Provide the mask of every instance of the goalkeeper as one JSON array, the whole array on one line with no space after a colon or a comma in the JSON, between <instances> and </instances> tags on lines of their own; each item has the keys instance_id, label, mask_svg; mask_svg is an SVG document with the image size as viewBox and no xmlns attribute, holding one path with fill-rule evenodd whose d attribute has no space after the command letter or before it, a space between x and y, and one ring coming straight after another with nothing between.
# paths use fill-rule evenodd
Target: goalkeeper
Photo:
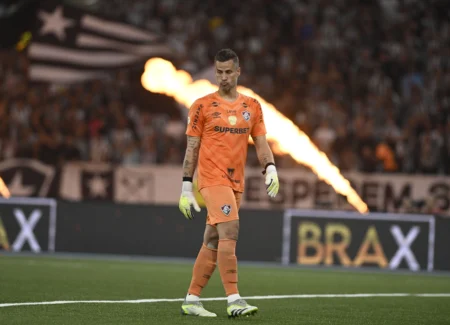
<instances>
[{"instance_id":1,"label":"goalkeeper","mask_svg":"<svg viewBox=\"0 0 450 325\"><path fill-rule=\"evenodd\" d=\"M249 136L252 136L260 163L264 167L265 181L269 197L275 197L279 188L279 183L273 155L266 139L266 130L261 106L256 99L243 95L237 91L237 81L240 74L239 60L236 54L230 49L219 50L215 57L216 78L219 86L218 91L196 100L190 108L187 129L187 147L183 167L183 181L179 207L181 211L187 219L193 219L192 210L201 211L192 191L192 182L195 169L198 164L198 187L207 207L207 216L203 242L194 265L191 283L185 300L182 306L182 314L199 316L216 317L215 313L210 312L203 308L200 298L202 290L207 284L217 265L228 301L227 316L236 317L256 314L258 308L249 304L241 298L238 288L238 270L235 252L239 229L239 219L238 212L244 187L244 171L246 163Z\"/></svg>"}]
</instances>

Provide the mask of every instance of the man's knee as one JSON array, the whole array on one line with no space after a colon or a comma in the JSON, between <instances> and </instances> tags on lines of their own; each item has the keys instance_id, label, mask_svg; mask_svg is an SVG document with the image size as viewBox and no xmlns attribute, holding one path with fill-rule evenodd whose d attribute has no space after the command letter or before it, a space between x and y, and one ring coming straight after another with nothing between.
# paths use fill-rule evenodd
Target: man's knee
<instances>
[{"instance_id":1,"label":"man's knee","mask_svg":"<svg viewBox=\"0 0 450 325\"><path fill-rule=\"evenodd\" d=\"M236 221L232 221L218 224L217 227L218 232L219 236L219 239L227 239L238 240L239 230L239 220L234 220Z\"/></svg>"},{"instance_id":2,"label":"man's knee","mask_svg":"<svg viewBox=\"0 0 450 325\"><path fill-rule=\"evenodd\" d=\"M205 228L204 239L204 243L206 247L212 249L216 249L218 248L218 244L219 236L217 230L213 227L208 225L206 229Z\"/></svg>"},{"instance_id":3,"label":"man's knee","mask_svg":"<svg viewBox=\"0 0 450 325\"><path fill-rule=\"evenodd\" d=\"M212 237L207 239L206 238L204 242L207 248L212 249L217 249L218 247L218 242L219 238L218 236L216 237Z\"/></svg>"}]
</instances>

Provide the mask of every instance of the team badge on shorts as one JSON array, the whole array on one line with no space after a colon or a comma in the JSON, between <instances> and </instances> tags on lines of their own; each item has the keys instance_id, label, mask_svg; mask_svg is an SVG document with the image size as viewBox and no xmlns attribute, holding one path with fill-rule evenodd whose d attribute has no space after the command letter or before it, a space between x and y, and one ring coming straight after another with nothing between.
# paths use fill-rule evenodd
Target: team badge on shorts
<instances>
[{"instance_id":1,"label":"team badge on shorts","mask_svg":"<svg viewBox=\"0 0 450 325\"><path fill-rule=\"evenodd\" d=\"M230 214L231 210L231 206L229 205L223 205L221 208L222 212L227 216Z\"/></svg>"},{"instance_id":2,"label":"team badge on shorts","mask_svg":"<svg viewBox=\"0 0 450 325\"><path fill-rule=\"evenodd\" d=\"M244 111L242 112L243 118L247 121L251 120L250 119L250 113L248 111Z\"/></svg>"}]
</instances>

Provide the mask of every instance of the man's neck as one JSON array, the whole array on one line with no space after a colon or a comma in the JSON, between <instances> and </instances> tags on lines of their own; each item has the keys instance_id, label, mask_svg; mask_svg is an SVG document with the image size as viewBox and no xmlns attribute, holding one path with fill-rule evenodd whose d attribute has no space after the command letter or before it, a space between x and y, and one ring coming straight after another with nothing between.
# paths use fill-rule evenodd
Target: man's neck
<instances>
[{"instance_id":1,"label":"man's neck","mask_svg":"<svg viewBox=\"0 0 450 325\"><path fill-rule=\"evenodd\" d=\"M236 100L238 98L239 94L236 88L232 88L229 92L224 92L223 90L219 89L218 92L219 96L223 98L224 100L232 102Z\"/></svg>"}]
</instances>

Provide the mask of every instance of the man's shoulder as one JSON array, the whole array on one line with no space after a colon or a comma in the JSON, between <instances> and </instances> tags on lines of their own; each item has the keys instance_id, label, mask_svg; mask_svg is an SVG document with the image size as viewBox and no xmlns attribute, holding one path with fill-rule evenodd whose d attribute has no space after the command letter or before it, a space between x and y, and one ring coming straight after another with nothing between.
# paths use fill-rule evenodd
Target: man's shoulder
<instances>
[{"instance_id":1,"label":"man's shoulder","mask_svg":"<svg viewBox=\"0 0 450 325\"><path fill-rule=\"evenodd\" d=\"M201 97L197 98L195 102L201 103L205 103L213 101L215 97L215 93L210 93L206 95Z\"/></svg>"},{"instance_id":2,"label":"man's shoulder","mask_svg":"<svg viewBox=\"0 0 450 325\"><path fill-rule=\"evenodd\" d=\"M216 103L217 102L216 97L214 93L209 93L211 94L208 94L195 100L195 102L190 106L193 107L199 108L202 110L208 110L211 106L215 106ZM217 107L218 105L218 104L216 105Z\"/></svg>"},{"instance_id":3,"label":"man's shoulder","mask_svg":"<svg viewBox=\"0 0 450 325\"><path fill-rule=\"evenodd\" d=\"M246 95L245 95L241 93L240 95L241 95L244 102L247 103L248 106L257 107L261 104L259 102L256 98Z\"/></svg>"}]
</instances>

